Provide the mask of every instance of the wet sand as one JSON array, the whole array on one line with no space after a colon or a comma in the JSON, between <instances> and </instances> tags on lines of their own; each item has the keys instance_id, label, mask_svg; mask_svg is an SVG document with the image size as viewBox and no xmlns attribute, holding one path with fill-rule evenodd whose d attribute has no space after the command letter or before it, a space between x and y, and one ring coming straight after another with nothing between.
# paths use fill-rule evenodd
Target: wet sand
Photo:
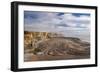
<instances>
[{"instance_id":1,"label":"wet sand","mask_svg":"<svg viewBox=\"0 0 100 73\"><path fill-rule=\"evenodd\" d=\"M46 61L59 60L65 60L78 59L85 59L90 58L89 54L88 56L81 56L69 55L70 54L59 56L52 56L48 55L48 56L39 55L29 54L25 54L25 59L24 60L25 62L38 61Z\"/></svg>"}]
</instances>

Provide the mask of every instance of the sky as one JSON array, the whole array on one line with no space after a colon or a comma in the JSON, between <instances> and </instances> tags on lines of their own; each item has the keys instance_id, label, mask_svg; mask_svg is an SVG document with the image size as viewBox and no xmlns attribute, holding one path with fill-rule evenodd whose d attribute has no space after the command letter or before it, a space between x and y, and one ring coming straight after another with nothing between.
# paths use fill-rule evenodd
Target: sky
<instances>
[{"instance_id":1,"label":"sky","mask_svg":"<svg viewBox=\"0 0 100 73\"><path fill-rule=\"evenodd\" d=\"M24 11L24 21L25 25L33 25L34 27L40 25L40 26L51 27L75 27L78 28L76 27L83 28L89 28L90 24L90 14L82 13L69 13L55 12L43 12L29 11Z\"/></svg>"},{"instance_id":2,"label":"sky","mask_svg":"<svg viewBox=\"0 0 100 73\"><path fill-rule=\"evenodd\" d=\"M24 11L24 30L27 31L32 31L47 32L59 32L65 35L66 36L70 37L71 36L75 37L79 37L85 40L88 40L89 42L90 36L90 14L84 13L71 13L55 12L46 12L30 11Z\"/></svg>"}]
</instances>

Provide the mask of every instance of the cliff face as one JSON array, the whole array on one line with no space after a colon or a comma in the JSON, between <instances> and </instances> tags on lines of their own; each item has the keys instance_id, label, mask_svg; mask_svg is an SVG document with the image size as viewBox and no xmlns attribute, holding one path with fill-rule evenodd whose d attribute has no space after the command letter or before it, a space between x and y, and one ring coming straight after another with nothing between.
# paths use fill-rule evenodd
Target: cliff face
<instances>
[{"instance_id":1,"label":"cliff face","mask_svg":"<svg viewBox=\"0 0 100 73\"><path fill-rule=\"evenodd\" d=\"M29 48L29 46L31 46L35 47L35 43L39 43L37 42L42 41L50 39L54 37L64 37L60 34L55 33L41 32L31 32L25 31L24 34L24 48Z\"/></svg>"},{"instance_id":2,"label":"cliff face","mask_svg":"<svg viewBox=\"0 0 100 73\"><path fill-rule=\"evenodd\" d=\"M55 60L60 59L58 60L63 59L69 59L88 58L90 57L90 44L87 42L85 42L78 38L74 37L64 37L63 35L55 33L39 32L25 32L24 41L25 55L25 57L28 53L28 56L24 58L26 59L25 61L31 61L30 60L34 61L34 57L37 60ZM31 59L28 57L30 57L29 53L30 55L31 53ZM28 58L30 59L27 60L27 57Z\"/></svg>"}]
</instances>

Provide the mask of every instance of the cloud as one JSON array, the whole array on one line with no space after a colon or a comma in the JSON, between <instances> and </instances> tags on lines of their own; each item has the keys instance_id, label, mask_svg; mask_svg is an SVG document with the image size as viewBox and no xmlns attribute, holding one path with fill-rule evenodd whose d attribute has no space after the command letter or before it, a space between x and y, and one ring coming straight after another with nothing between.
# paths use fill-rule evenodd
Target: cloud
<instances>
[{"instance_id":1,"label":"cloud","mask_svg":"<svg viewBox=\"0 0 100 73\"><path fill-rule=\"evenodd\" d=\"M91 28L89 27L90 25L90 15L89 14L79 13L73 13L75 14L71 13L62 13L48 12L38 12L34 11L36 12L32 11L25 11L24 16L25 20L24 18L25 25L32 25L34 27L42 27L40 28L45 27L46 28L47 27L52 28L67 27L82 28Z\"/></svg>"},{"instance_id":2,"label":"cloud","mask_svg":"<svg viewBox=\"0 0 100 73\"><path fill-rule=\"evenodd\" d=\"M84 15L78 17L71 14L66 14L62 15L61 19L62 17L62 23L64 23L71 27L87 27L89 24L90 26L90 16ZM83 25L84 25L85 26L83 26Z\"/></svg>"}]
</instances>

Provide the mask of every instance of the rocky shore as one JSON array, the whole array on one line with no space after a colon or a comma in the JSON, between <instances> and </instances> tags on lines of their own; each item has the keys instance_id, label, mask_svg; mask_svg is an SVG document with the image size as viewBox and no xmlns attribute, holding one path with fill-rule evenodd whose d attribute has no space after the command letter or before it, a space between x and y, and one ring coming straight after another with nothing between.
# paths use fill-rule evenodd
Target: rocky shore
<instances>
[{"instance_id":1,"label":"rocky shore","mask_svg":"<svg viewBox=\"0 0 100 73\"><path fill-rule=\"evenodd\" d=\"M81 39L74 37L66 37L60 36L62 37L54 37L44 40L40 40L33 45L34 42L31 42L31 44L27 44L29 45L25 46L24 51L25 49L24 54L24 60L25 62L32 61L38 61L53 60L60 60L75 59L83 59L90 58L90 43L88 42L82 41Z\"/></svg>"}]
</instances>

